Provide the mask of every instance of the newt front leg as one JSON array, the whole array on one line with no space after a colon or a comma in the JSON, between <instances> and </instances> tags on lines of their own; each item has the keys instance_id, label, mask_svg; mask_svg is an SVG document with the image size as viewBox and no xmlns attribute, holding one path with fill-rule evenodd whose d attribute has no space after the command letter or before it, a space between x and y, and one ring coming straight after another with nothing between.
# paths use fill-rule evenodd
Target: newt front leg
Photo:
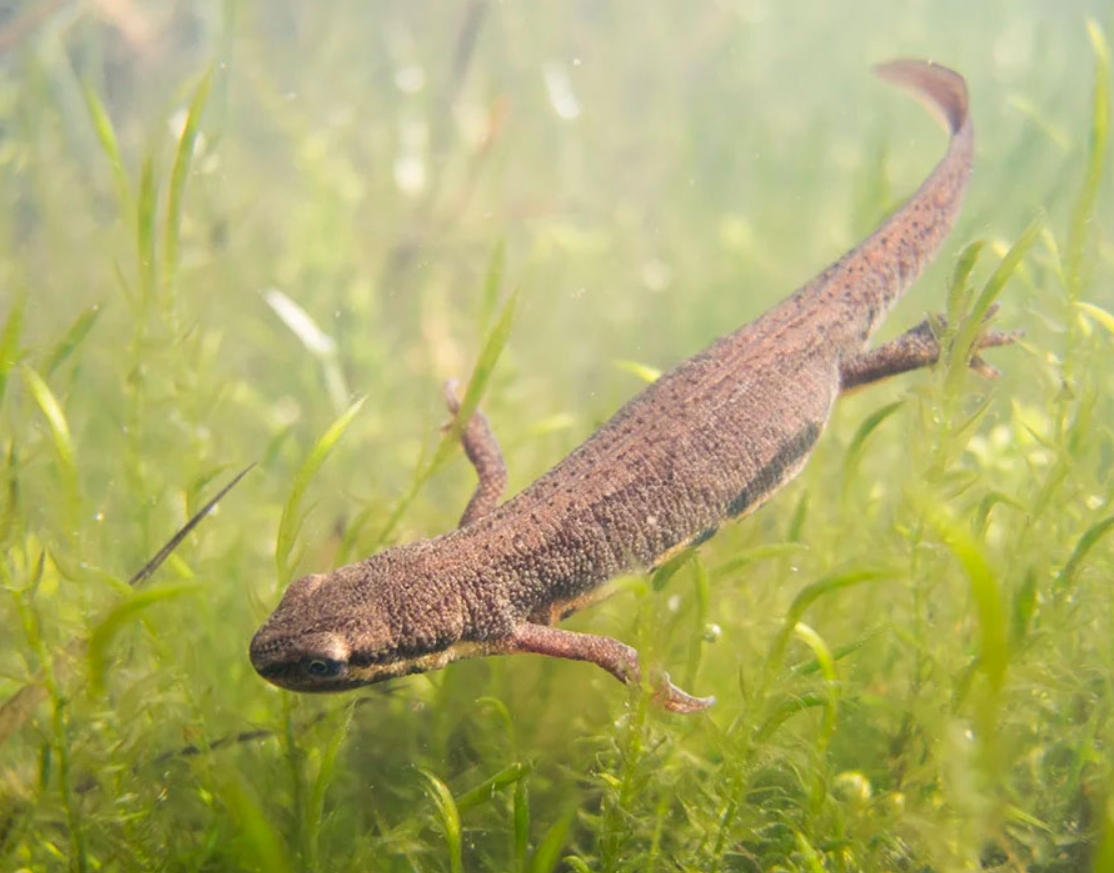
<instances>
[{"instance_id":1,"label":"newt front leg","mask_svg":"<svg viewBox=\"0 0 1114 873\"><path fill-rule=\"evenodd\" d=\"M458 525L463 528L495 509L507 486L508 476L501 450L487 419L478 409L463 427L461 434L461 443L467 457L477 474L478 483ZM456 392L456 380L450 380L444 384L444 397L450 413L455 417L459 412L460 407Z\"/></svg>"}]
</instances>

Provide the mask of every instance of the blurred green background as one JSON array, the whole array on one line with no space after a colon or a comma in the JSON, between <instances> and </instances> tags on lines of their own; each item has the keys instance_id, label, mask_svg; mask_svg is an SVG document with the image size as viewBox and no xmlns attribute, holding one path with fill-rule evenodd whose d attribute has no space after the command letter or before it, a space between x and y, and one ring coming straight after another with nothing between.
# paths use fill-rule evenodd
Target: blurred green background
<instances>
[{"instance_id":1,"label":"blurred green background","mask_svg":"<svg viewBox=\"0 0 1114 873\"><path fill-rule=\"evenodd\" d=\"M881 2L373 2L40 0L0 4L0 788L0 868L7 870L726 870L1114 870L1112 508L1114 200L1108 127L1112 7L1101 0ZM614 598L568 624L628 641L690 691L720 698L706 717L666 716L592 666L524 658L478 660L333 699L289 695L265 685L247 663L247 642L291 578L453 527L474 484L462 456L425 476L444 421L440 382L467 376L512 293L519 294L511 333L482 401L507 454L513 493L549 468L659 371L762 312L860 240L926 176L945 139L919 106L873 78L870 65L897 56L931 57L964 73L970 85L979 151L970 194L948 248L889 319L883 339L946 307L959 251L984 240L971 291L978 294L1031 221L1045 222L999 296L998 327L1025 330L1023 343L988 355L1004 374L991 383L945 365L843 401L805 474L756 516L726 528L673 576L624 580ZM239 468L258 465L143 587L126 582ZM358 397L367 398L331 451L317 441ZM299 537L275 554L283 508Z\"/></svg>"}]
</instances>

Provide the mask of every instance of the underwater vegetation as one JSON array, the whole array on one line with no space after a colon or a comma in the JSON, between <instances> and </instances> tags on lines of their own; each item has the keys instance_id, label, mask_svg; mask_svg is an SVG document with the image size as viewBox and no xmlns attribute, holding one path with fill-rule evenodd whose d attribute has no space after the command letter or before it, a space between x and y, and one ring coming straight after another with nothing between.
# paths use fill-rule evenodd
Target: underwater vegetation
<instances>
[{"instance_id":1,"label":"underwater vegetation","mask_svg":"<svg viewBox=\"0 0 1114 873\"><path fill-rule=\"evenodd\" d=\"M143 871L1112 870L1114 857L1114 183L1111 179L1111 11L1100 2L781 4L759 0L700 4L430 2L196 4L34 0L0 11L0 870ZM782 298L863 236L913 189L941 153L944 138L919 108L874 80L870 64L897 56L933 57L967 76L979 146L971 191L945 252L888 319L881 341L939 312L949 353L938 366L842 401L805 472L762 510L651 574L620 579L611 600L573 616L567 627L623 639L688 690L719 699L707 715L671 716L590 665L521 657L478 659L341 696L292 695L263 683L246 658L250 637L292 579L454 527L475 482L443 412L440 382L458 376L494 422L517 492L573 448L648 380ZM988 355L1002 376L986 381L967 371L965 352L992 306L996 326L1025 337ZM156 566L151 560L192 518L195 522Z\"/></svg>"}]
</instances>

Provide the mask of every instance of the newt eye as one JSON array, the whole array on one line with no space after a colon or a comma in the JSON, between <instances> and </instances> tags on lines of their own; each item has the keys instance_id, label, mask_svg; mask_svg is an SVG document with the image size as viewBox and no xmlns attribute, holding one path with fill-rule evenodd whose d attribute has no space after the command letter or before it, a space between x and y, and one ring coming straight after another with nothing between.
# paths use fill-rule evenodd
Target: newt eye
<instances>
[{"instance_id":1,"label":"newt eye","mask_svg":"<svg viewBox=\"0 0 1114 873\"><path fill-rule=\"evenodd\" d=\"M318 657L316 658L307 658L302 661L302 667L306 674L314 678L335 678L343 675L347 669L346 663L339 660Z\"/></svg>"}]
</instances>

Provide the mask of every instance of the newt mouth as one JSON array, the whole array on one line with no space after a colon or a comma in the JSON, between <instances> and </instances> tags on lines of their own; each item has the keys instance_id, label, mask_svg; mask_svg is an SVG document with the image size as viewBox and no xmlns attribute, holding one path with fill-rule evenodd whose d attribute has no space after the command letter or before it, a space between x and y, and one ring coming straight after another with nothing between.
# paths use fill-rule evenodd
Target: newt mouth
<instances>
[{"instance_id":1,"label":"newt mouth","mask_svg":"<svg viewBox=\"0 0 1114 873\"><path fill-rule=\"evenodd\" d=\"M348 660L349 648L345 640L340 634L329 632L318 632L293 636L289 634L277 634L265 624L254 636L249 647L249 657L253 667L260 676L276 686L299 691L338 691L364 684L357 679L350 680Z\"/></svg>"},{"instance_id":2,"label":"newt mouth","mask_svg":"<svg viewBox=\"0 0 1114 873\"><path fill-rule=\"evenodd\" d=\"M355 651L349 656L346 646L336 644L340 637L334 634L318 634L318 644L311 648L304 645L305 640L300 637L296 643L289 637L275 637L264 628L253 637L249 653L252 665L259 675L273 685L292 691L318 693L340 692L408 675L439 669L454 660L488 654L488 647L478 643L459 641L434 651L377 653L367 656Z\"/></svg>"},{"instance_id":3,"label":"newt mouth","mask_svg":"<svg viewBox=\"0 0 1114 873\"><path fill-rule=\"evenodd\" d=\"M297 660L260 664L253 661L253 666L262 678L279 688L306 693L332 693L350 690L369 683L358 676L349 675L346 664L315 658L303 658ZM340 664L333 675L321 675L315 672L318 664Z\"/></svg>"}]
</instances>

